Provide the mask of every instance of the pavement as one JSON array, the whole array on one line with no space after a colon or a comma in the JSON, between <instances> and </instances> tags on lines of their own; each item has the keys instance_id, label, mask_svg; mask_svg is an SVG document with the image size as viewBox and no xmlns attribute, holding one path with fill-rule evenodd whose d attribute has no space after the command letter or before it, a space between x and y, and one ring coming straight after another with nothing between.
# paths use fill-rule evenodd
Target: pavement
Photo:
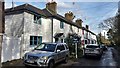
<instances>
[{"instance_id":1,"label":"pavement","mask_svg":"<svg viewBox=\"0 0 120 68\"><path fill-rule=\"evenodd\" d=\"M86 68L90 67L95 68L117 68L117 64L114 59L113 56L113 48L111 47L109 47L107 51L104 52L101 58L101 59L96 58L98 57L86 57L88 58L83 57L78 59L70 60L69 59L68 63L61 63L63 62L56 64L55 68L64 68L62 67L69 68ZM12 68L10 67L16 68L20 67L21 68L25 68L24 64L23 66L23 62L20 58L20 60L15 60L11 62L9 62L3 63L3 68Z\"/></svg>"}]
</instances>

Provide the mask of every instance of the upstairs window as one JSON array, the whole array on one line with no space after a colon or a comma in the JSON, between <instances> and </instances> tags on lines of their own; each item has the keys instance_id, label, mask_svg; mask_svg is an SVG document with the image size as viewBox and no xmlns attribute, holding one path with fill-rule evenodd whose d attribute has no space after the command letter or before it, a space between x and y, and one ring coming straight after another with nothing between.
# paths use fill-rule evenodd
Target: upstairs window
<instances>
[{"instance_id":1,"label":"upstairs window","mask_svg":"<svg viewBox=\"0 0 120 68\"><path fill-rule=\"evenodd\" d=\"M34 15L34 23L42 25L40 24L42 24L41 21L41 16L38 16Z\"/></svg>"},{"instance_id":2,"label":"upstairs window","mask_svg":"<svg viewBox=\"0 0 120 68\"><path fill-rule=\"evenodd\" d=\"M60 28L63 29L64 27L64 22L61 21L60 24Z\"/></svg>"},{"instance_id":3,"label":"upstairs window","mask_svg":"<svg viewBox=\"0 0 120 68\"><path fill-rule=\"evenodd\" d=\"M34 46L38 45L42 43L42 36L30 36L30 45L32 46Z\"/></svg>"}]
</instances>

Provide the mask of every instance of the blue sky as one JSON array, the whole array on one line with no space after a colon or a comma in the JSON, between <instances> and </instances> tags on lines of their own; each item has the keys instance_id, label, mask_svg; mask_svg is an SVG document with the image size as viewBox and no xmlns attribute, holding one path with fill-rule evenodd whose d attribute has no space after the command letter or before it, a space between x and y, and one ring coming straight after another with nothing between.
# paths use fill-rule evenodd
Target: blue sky
<instances>
[{"instance_id":1,"label":"blue sky","mask_svg":"<svg viewBox=\"0 0 120 68\"><path fill-rule=\"evenodd\" d=\"M104 20L110 17L116 16L114 15L116 14L118 7L118 3L116 2L73 2L75 3L71 2L57 2L57 10L59 15L60 13L63 17L65 13L69 11L72 11L73 12L75 16L75 20L79 18L83 20L83 26L87 25L86 24L90 26L90 30L91 30L96 33L99 33L100 31L99 27L98 29L98 24L102 22ZM26 3L32 4L33 5L41 9L44 9L45 7L46 2L15 2L14 4L15 6L20 5ZM6 8L10 8L11 7L11 3L9 2L7 3L6 4Z\"/></svg>"}]
</instances>

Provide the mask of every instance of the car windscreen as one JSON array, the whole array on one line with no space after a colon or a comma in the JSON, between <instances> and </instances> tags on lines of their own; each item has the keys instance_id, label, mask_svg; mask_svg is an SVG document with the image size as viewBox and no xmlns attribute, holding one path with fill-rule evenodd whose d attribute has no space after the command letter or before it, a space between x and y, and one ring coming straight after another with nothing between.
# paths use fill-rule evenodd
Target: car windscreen
<instances>
[{"instance_id":1,"label":"car windscreen","mask_svg":"<svg viewBox=\"0 0 120 68\"><path fill-rule=\"evenodd\" d=\"M57 44L41 44L35 48L35 50L39 50L46 51L54 52L56 45Z\"/></svg>"},{"instance_id":2,"label":"car windscreen","mask_svg":"<svg viewBox=\"0 0 120 68\"><path fill-rule=\"evenodd\" d=\"M99 46L91 45L87 45L86 48L99 48Z\"/></svg>"}]
</instances>

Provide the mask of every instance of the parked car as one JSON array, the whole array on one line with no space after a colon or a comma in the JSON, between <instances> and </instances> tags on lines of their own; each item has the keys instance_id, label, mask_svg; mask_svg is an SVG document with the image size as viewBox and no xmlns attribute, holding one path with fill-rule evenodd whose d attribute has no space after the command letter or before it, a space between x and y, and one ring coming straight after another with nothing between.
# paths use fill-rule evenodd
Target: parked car
<instances>
[{"instance_id":1,"label":"parked car","mask_svg":"<svg viewBox=\"0 0 120 68\"><path fill-rule=\"evenodd\" d=\"M103 44L102 43L102 47L103 51L106 51L107 50L107 46Z\"/></svg>"},{"instance_id":2,"label":"parked car","mask_svg":"<svg viewBox=\"0 0 120 68\"><path fill-rule=\"evenodd\" d=\"M103 51L101 46L97 44L87 44L85 48L84 49L84 56L98 56L96 57L101 58Z\"/></svg>"},{"instance_id":3,"label":"parked car","mask_svg":"<svg viewBox=\"0 0 120 68\"><path fill-rule=\"evenodd\" d=\"M67 62L69 55L69 50L67 44L63 43L43 43L41 44L35 48L35 49L30 52L26 53L24 57L24 62L25 66L32 66L45 67L52 68L55 66L53 65L61 61Z\"/></svg>"}]
</instances>

